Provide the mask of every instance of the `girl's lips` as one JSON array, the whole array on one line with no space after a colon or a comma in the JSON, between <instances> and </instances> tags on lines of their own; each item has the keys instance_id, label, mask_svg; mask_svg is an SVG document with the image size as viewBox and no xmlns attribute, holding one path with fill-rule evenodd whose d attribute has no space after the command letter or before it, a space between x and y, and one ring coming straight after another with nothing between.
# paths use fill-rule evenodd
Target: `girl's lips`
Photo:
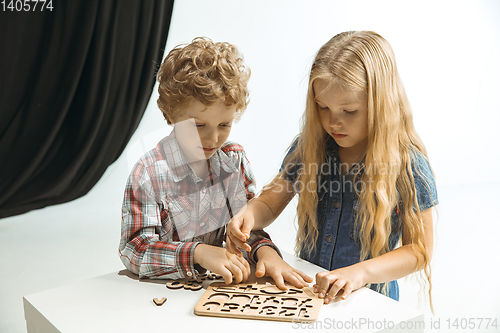
<instances>
[{"instance_id":1,"label":"girl's lips","mask_svg":"<svg viewBox=\"0 0 500 333\"><path fill-rule=\"evenodd\" d=\"M206 151L210 152L214 150L216 148L203 148L204 151Z\"/></svg>"},{"instance_id":2,"label":"girl's lips","mask_svg":"<svg viewBox=\"0 0 500 333\"><path fill-rule=\"evenodd\" d=\"M348 135L342 134L340 134L332 133L332 136L337 139L340 139L345 137Z\"/></svg>"}]
</instances>

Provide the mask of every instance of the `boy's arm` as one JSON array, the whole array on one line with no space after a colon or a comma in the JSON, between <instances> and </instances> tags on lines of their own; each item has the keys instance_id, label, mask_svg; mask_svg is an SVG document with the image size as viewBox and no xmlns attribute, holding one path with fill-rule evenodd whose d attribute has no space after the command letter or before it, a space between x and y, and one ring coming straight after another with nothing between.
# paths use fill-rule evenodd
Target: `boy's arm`
<instances>
[{"instance_id":1,"label":"boy's arm","mask_svg":"<svg viewBox=\"0 0 500 333\"><path fill-rule=\"evenodd\" d=\"M194 264L194 251L199 242L181 242L172 240L173 227L161 238L165 238L169 241L160 241L159 231L164 229L161 222L168 213L168 207L162 207L155 199L154 188L151 183L143 164L138 162L132 171L127 182L122 209L121 238L119 248L120 259L128 269L140 277L177 279L194 277L197 273Z\"/></svg>"}]
</instances>

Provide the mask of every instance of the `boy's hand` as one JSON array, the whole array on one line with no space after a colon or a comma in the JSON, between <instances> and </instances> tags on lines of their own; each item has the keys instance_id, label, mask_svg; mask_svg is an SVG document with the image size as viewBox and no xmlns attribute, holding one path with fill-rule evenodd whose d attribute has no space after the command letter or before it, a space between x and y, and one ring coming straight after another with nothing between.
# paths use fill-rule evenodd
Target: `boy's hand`
<instances>
[{"instance_id":1,"label":"boy's hand","mask_svg":"<svg viewBox=\"0 0 500 333\"><path fill-rule=\"evenodd\" d=\"M233 217L229 223L226 228L226 249L231 253L233 253L241 257L242 254L238 247L244 249L242 250L251 251L251 247L246 243L247 239L250 237L250 233L255 223L254 216L248 209L244 208Z\"/></svg>"},{"instance_id":2,"label":"boy's hand","mask_svg":"<svg viewBox=\"0 0 500 333\"><path fill-rule=\"evenodd\" d=\"M283 290L287 289L284 282L286 281L296 287L301 288L309 286L309 283L313 281L313 279L301 271L293 268L282 259L273 248L266 246L262 246L257 251L258 262L257 262L255 275L258 277L269 276L274 280L278 288Z\"/></svg>"},{"instance_id":3,"label":"boy's hand","mask_svg":"<svg viewBox=\"0 0 500 333\"><path fill-rule=\"evenodd\" d=\"M194 262L200 265L206 269L222 276L226 284L231 284L233 280L232 276L234 275L234 283L240 283L246 281L250 274L250 267L248 263L244 258L228 252L225 248L203 244L198 244L194 251Z\"/></svg>"}]
</instances>

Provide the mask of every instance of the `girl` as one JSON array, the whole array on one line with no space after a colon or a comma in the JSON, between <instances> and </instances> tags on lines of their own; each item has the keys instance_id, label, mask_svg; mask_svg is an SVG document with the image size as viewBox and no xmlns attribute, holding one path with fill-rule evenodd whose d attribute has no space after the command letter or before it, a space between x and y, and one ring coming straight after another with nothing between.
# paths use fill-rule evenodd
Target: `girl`
<instances>
[{"instance_id":1,"label":"girl","mask_svg":"<svg viewBox=\"0 0 500 333\"><path fill-rule=\"evenodd\" d=\"M300 194L297 208L298 224L296 251L300 257L329 270L316 275L315 290L328 303L338 295L345 299L355 290L366 285L394 299L400 299L397 279L423 269L429 284L429 297L431 292L430 263L433 246L433 230L432 209L438 202L433 173L429 165L425 148L414 128L410 106L396 67L394 54L388 42L378 34L369 31L339 33L321 47L313 63L309 81L306 109L303 118L301 132L290 148L279 173L258 197L249 202L247 208L235 215L228 227L228 250L239 255L239 248L248 249L246 242L250 231L266 227L280 214L296 193Z\"/></svg>"}]
</instances>

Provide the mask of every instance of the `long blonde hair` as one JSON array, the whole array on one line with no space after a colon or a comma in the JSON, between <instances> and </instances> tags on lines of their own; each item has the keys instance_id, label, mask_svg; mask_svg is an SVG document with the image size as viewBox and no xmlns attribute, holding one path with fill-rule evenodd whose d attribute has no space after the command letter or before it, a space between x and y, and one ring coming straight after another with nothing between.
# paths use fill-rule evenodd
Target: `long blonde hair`
<instances>
[{"instance_id":1,"label":"long blonde hair","mask_svg":"<svg viewBox=\"0 0 500 333\"><path fill-rule=\"evenodd\" d=\"M364 184L375 184L373 189L358 192L360 208L357 218L361 248L360 260L377 257L389 251L389 237L391 233L391 214L396 207L400 213L401 226L410 236L409 242L417 258L417 267L425 267L425 272L429 286L429 297L431 289L429 258L425 241L423 225L417 199L412 167L415 152L427 157L426 150L414 127L411 111L407 97L396 67L395 58L390 44L378 34L370 31L357 31L338 34L320 48L312 65L309 81L306 109L302 119L302 130L297 139L297 147L287 159L281 177L287 172L287 166L299 161L303 164L303 170L299 173L297 182L306 188L300 192L297 209L298 229L296 241L296 253L303 251L309 252L314 249L318 233L318 228L316 215L318 202L317 187L319 168L325 161L326 153L326 142L330 136L323 128L318 114L313 87L313 83L318 79L325 79L356 91L366 91L368 98L368 141L365 158L364 166L356 176Z\"/></svg>"}]
</instances>

